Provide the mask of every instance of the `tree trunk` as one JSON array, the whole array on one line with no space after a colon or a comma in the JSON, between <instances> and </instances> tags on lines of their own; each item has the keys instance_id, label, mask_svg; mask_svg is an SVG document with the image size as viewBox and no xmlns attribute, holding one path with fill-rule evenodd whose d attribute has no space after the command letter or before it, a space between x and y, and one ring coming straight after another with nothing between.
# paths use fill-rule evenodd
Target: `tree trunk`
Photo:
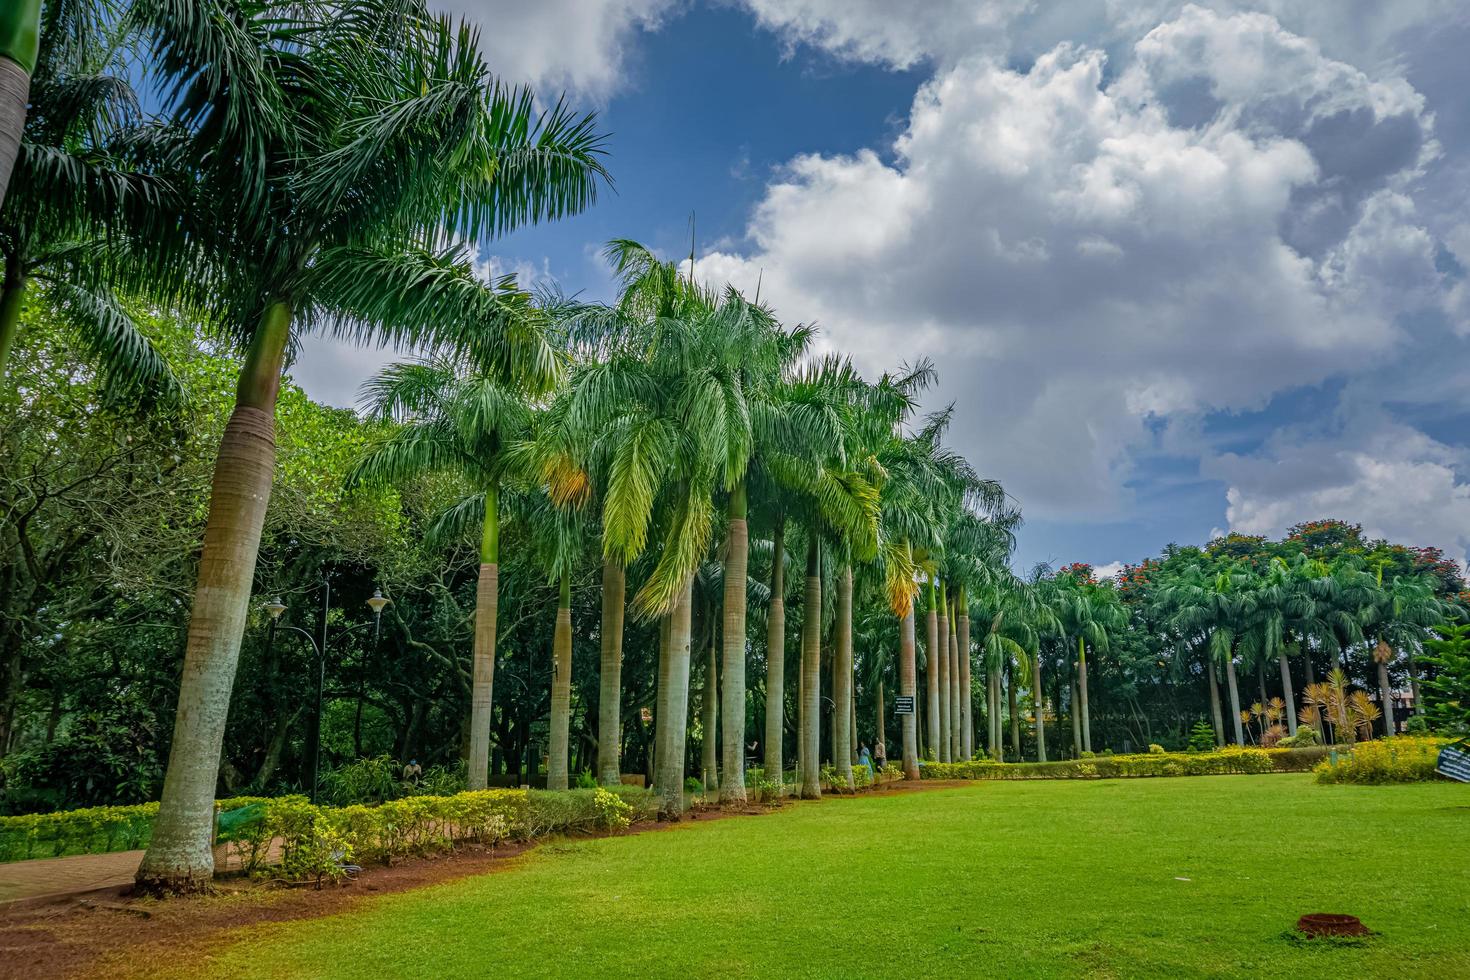
<instances>
[{"instance_id":1,"label":"tree trunk","mask_svg":"<svg viewBox=\"0 0 1470 980\"><path fill-rule=\"evenodd\" d=\"M899 669L900 695L910 698L912 704L917 705L915 615L911 604L908 613L900 620L900 656ZM917 780L919 776L918 759L917 718L914 713L900 715L902 744L901 749L901 761L906 780Z\"/></svg>"},{"instance_id":2,"label":"tree trunk","mask_svg":"<svg viewBox=\"0 0 1470 980\"><path fill-rule=\"evenodd\" d=\"M837 575L835 642L833 674L833 693L835 725L833 755L838 779L850 790L854 789L852 770L852 706L854 662L852 628L853 577L850 564L843 564Z\"/></svg>"},{"instance_id":3,"label":"tree trunk","mask_svg":"<svg viewBox=\"0 0 1470 980\"><path fill-rule=\"evenodd\" d=\"M939 643L937 599L935 593L935 585L932 579L929 583L929 606L926 617L926 682L927 694L925 708L926 738L925 753L927 757L937 761L942 759L940 743L941 739L941 719L939 703Z\"/></svg>"},{"instance_id":4,"label":"tree trunk","mask_svg":"<svg viewBox=\"0 0 1470 980\"><path fill-rule=\"evenodd\" d=\"M1421 716L1425 713L1420 697L1419 684L1419 668L1415 656L1411 653L1409 657L1409 663L1408 667L1410 679L1410 689L1413 706L1412 715Z\"/></svg>"},{"instance_id":5,"label":"tree trunk","mask_svg":"<svg viewBox=\"0 0 1470 980\"><path fill-rule=\"evenodd\" d=\"M23 306L26 281L20 262L16 256L7 256L5 263L3 281L0 285L0 382L4 381L11 351L19 331L20 315ZM0 64L5 60L0 56Z\"/></svg>"},{"instance_id":6,"label":"tree trunk","mask_svg":"<svg viewBox=\"0 0 1470 980\"><path fill-rule=\"evenodd\" d=\"M746 730L746 644L748 533L746 514L746 493L743 481L732 490L729 505L727 548L724 564L722 694L723 731L721 744L724 775L720 785L720 798L723 803L742 804L747 800L744 778Z\"/></svg>"},{"instance_id":7,"label":"tree trunk","mask_svg":"<svg viewBox=\"0 0 1470 980\"><path fill-rule=\"evenodd\" d=\"M660 710L656 721L655 788L659 798L659 815L661 819L679 820L682 815L690 661L692 598L692 577L682 586L677 603L668 617L667 636L665 647L665 669L661 671L661 686L667 691L660 699Z\"/></svg>"},{"instance_id":8,"label":"tree trunk","mask_svg":"<svg viewBox=\"0 0 1470 980\"><path fill-rule=\"evenodd\" d=\"M21 62L27 61L34 66L38 36L39 0L7 0L7 6L14 4L13 8L0 14L0 42L17 41L17 48L23 47L28 50L9 50L0 52L0 207L3 204L23 135L27 111L31 68ZM0 375L5 365L0 361Z\"/></svg>"},{"instance_id":9,"label":"tree trunk","mask_svg":"<svg viewBox=\"0 0 1470 980\"><path fill-rule=\"evenodd\" d=\"M1041 659L1039 655L1033 658L1032 682L1035 717L1035 733L1037 745L1037 762L1047 762L1044 730Z\"/></svg>"},{"instance_id":10,"label":"tree trunk","mask_svg":"<svg viewBox=\"0 0 1470 980\"><path fill-rule=\"evenodd\" d=\"M962 738L961 755L966 762L975 757L974 734L972 672L970 619L964 589L959 592L961 605L958 620L958 647L961 678L961 712Z\"/></svg>"},{"instance_id":11,"label":"tree trunk","mask_svg":"<svg viewBox=\"0 0 1470 980\"><path fill-rule=\"evenodd\" d=\"M621 564L612 559L606 559L603 566L602 585L601 654L600 673L598 766L600 784L615 787L621 782L621 701L620 697L623 631L625 607L626 574Z\"/></svg>"},{"instance_id":12,"label":"tree trunk","mask_svg":"<svg viewBox=\"0 0 1470 980\"><path fill-rule=\"evenodd\" d=\"M799 722L799 735L802 749L800 793L803 798L820 798L820 628L821 606L820 555L819 539L815 531L809 531L807 569L803 607L802 644L802 698Z\"/></svg>"},{"instance_id":13,"label":"tree trunk","mask_svg":"<svg viewBox=\"0 0 1470 980\"><path fill-rule=\"evenodd\" d=\"M988 749L992 758L997 762L1004 761L1001 697L1001 670L997 667L991 667L987 673L987 733Z\"/></svg>"},{"instance_id":14,"label":"tree trunk","mask_svg":"<svg viewBox=\"0 0 1470 980\"><path fill-rule=\"evenodd\" d=\"M1397 734L1394 713L1387 663L1380 660L1377 664L1377 670L1385 737L1390 737Z\"/></svg>"},{"instance_id":15,"label":"tree trunk","mask_svg":"<svg viewBox=\"0 0 1470 980\"><path fill-rule=\"evenodd\" d=\"M572 644L569 571L562 571L559 601L555 625L553 649L553 675L551 688L547 788L551 790L564 790L569 788L569 741Z\"/></svg>"},{"instance_id":16,"label":"tree trunk","mask_svg":"<svg viewBox=\"0 0 1470 980\"><path fill-rule=\"evenodd\" d=\"M1263 661L1257 660L1256 666L1261 708L1263 712L1269 701L1264 671Z\"/></svg>"},{"instance_id":17,"label":"tree trunk","mask_svg":"<svg viewBox=\"0 0 1470 980\"><path fill-rule=\"evenodd\" d=\"M710 639L705 656L703 687L701 695L703 737L701 759L701 777L707 792L720 789L719 766L719 746L717 742L720 709L719 670L719 656L716 646L718 638L712 621L710 627ZM728 766L726 772L726 782L730 779ZM729 729L730 725L727 717L725 729Z\"/></svg>"},{"instance_id":18,"label":"tree trunk","mask_svg":"<svg viewBox=\"0 0 1470 980\"><path fill-rule=\"evenodd\" d=\"M1077 682L1078 686L1082 733L1082 739L1084 751L1093 752L1091 740L1087 668L1085 653L1085 641L1079 635L1078 642L1078 659Z\"/></svg>"},{"instance_id":19,"label":"tree trunk","mask_svg":"<svg viewBox=\"0 0 1470 980\"><path fill-rule=\"evenodd\" d=\"M946 763L953 761L951 738L953 729L951 715L950 678L950 660L948 648L949 632L949 619L945 601L945 589L941 587L937 590L939 597L939 611L936 622L937 638L936 656L938 665L937 675L938 709L936 714L938 721L938 744L937 755L938 761Z\"/></svg>"},{"instance_id":20,"label":"tree trunk","mask_svg":"<svg viewBox=\"0 0 1470 980\"><path fill-rule=\"evenodd\" d=\"M485 512L482 529L474 624L470 733L467 779L467 788L472 790L486 789L489 764L498 607L498 487L492 483L485 489Z\"/></svg>"},{"instance_id":21,"label":"tree trunk","mask_svg":"<svg viewBox=\"0 0 1470 980\"><path fill-rule=\"evenodd\" d=\"M886 746L884 688L884 683L880 678L876 688L875 717L875 735L873 756L887 758Z\"/></svg>"},{"instance_id":22,"label":"tree trunk","mask_svg":"<svg viewBox=\"0 0 1470 980\"><path fill-rule=\"evenodd\" d=\"M1236 671L1233 654L1226 660L1226 671L1229 697L1232 716L1234 737L1237 745L1241 747L1245 745L1240 714L1240 706Z\"/></svg>"},{"instance_id":23,"label":"tree trunk","mask_svg":"<svg viewBox=\"0 0 1470 980\"><path fill-rule=\"evenodd\" d=\"M1017 689L1019 680L1016 675L1016 666L1012 663L1007 691L1009 714L1009 723L1012 757L1017 762L1021 761L1021 742L1019 720L1018 694Z\"/></svg>"},{"instance_id":24,"label":"tree trunk","mask_svg":"<svg viewBox=\"0 0 1470 980\"><path fill-rule=\"evenodd\" d=\"M1286 709L1286 715L1290 736L1296 736L1298 727L1298 722L1294 698L1294 691L1287 654L1283 652L1278 655L1279 666Z\"/></svg>"},{"instance_id":25,"label":"tree trunk","mask_svg":"<svg viewBox=\"0 0 1470 980\"><path fill-rule=\"evenodd\" d=\"M784 521L778 518L773 537L770 605L768 613L764 764L765 778L773 782L780 790L783 785L784 694L785 665L784 660Z\"/></svg>"},{"instance_id":26,"label":"tree trunk","mask_svg":"<svg viewBox=\"0 0 1470 980\"><path fill-rule=\"evenodd\" d=\"M235 408L222 436L212 480L210 503L199 564L168 767L150 844L135 878L140 889L152 893L185 893L209 889L214 870L211 842L214 797L231 692L249 608L258 548L272 486L275 459L274 414L284 357L290 336L291 308L279 300L266 307L245 358L237 388Z\"/></svg>"},{"instance_id":27,"label":"tree trunk","mask_svg":"<svg viewBox=\"0 0 1470 980\"><path fill-rule=\"evenodd\" d=\"M1073 740L1074 758L1080 758L1082 750L1082 733L1079 707L1080 697L1075 679L1069 683L1070 698L1069 713L1071 721Z\"/></svg>"},{"instance_id":28,"label":"tree trunk","mask_svg":"<svg viewBox=\"0 0 1470 980\"><path fill-rule=\"evenodd\" d=\"M964 759L962 709L960 694L961 684L957 618L952 615L950 619L950 628L947 645L948 661L950 712L950 749L951 761L957 762Z\"/></svg>"},{"instance_id":29,"label":"tree trunk","mask_svg":"<svg viewBox=\"0 0 1470 980\"><path fill-rule=\"evenodd\" d=\"M1224 727L1216 665L1207 656L1206 669L1209 685L1209 695L1217 746L1224 746L1226 737Z\"/></svg>"}]
</instances>

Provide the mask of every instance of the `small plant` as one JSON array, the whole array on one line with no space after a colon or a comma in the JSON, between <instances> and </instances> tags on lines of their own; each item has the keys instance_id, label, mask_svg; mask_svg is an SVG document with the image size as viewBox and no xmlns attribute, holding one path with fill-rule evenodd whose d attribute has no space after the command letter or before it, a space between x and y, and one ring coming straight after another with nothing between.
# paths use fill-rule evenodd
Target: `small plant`
<instances>
[{"instance_id":1,"label":"small plant","mask_svg":"<svg viewBox=\"0 0 1470 980\"><path fill-rule=\"evenodd\" d=\"M1158 755L1165 754L1166 750L1162 745L1155 743L1151 743L1148 748L1148 753Z\"/></svg>"},{"instance_id":2,"label":"small plant","mask_svg":"<svg viewBox=\"0 0 1470 980\"><path fill-rule=\"evenodd\" d=\"M609 790L600 787L595 789L593 803L600 825L605 829L617 831L627 829L631 824L630 815L633 809L618 796Z\"/></svg>"},{"instance_id":3,"label":"small plant","mask_svg":"<svg viewBox=\"0 0 1470 980\"><path fill-rule=\"evenodd\" d=\"M585 768L577 774L575 788L582 789L596 789L598 785L597 779L590 768Z\"/></svg>"},{"instance_id":4,"label":"small plant","mask_svg":"<svg viewBox=\"0 0 1470 980\"><path fill-rule=\"evenodd\" d=\"M1422 736L1430 734L1430 728L1427 719L1419 715L1414 715L1407 719L1404 725L1404 733L1407 735L1414 735Z\"/></svg>"},{"instance_id":5,"label":"small plant","mask_svg":"<svg viewBox=\"0 0 1470 980\"><path fill-rule=\"evenodd\" d=\"M699 778L690 776L684 782L684 792L694 795L703 795L705 792L705 787L703 782Z\"/></svg>"},{"instance_id":6,"label":"small plant","mask_svg":"<svg viewBox=\"0 0 1470 980\"><path fill-rule=\"evenodd\" d=\"M1316 728L1303 724L1298 730L1297 735L1281 738L1275 747L1287 749L1317 746L1321 744Z\"/></svg>"},{"instance_id":7,"label":"small plant","mask_svg":"<svg viewBox=\"0 0 1470 980\"><path fill-rule=\"evenodd\" d=\"M1202 719L1195 723L1189 734L1187 749L1192 752L1208 752L1214 750L1217 746L1214 728L1206 721Z\"/></svg>"}]
</instances>

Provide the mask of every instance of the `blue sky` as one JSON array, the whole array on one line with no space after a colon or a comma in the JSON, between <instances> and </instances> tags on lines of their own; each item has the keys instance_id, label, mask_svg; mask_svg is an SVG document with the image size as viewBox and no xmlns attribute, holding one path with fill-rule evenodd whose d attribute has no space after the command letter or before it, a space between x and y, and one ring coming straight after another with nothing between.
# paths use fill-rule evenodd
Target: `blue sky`
<instances>
[{"instance_id":1,"label":"blue sky","mask_svg":"<svg viewBox=\"0 0 1470 980\"><path fill-rule=\"evenodd\" d=\"M1089 0L931 0L910 6L875 0L446 0L442 5L481 23L486 56L502 77L599 112L616 186L586 215L482 244L486 271L512 271L599 299L611 290L598 250L609 237L634 237L671 256L686 254L694 211L701 276L761 293L787 321L819 322L827 342L872 372L928 355L942 372L932 407L956 402L951 442L1016 495L1027 517L1016 562L1136 562L1171 541L1200 542L1225 529L1276 535L1293 522L1334 515L1406 543L1439 545L1461 560L1470 546L1470 289L1463 281L1470 262L1470 108L1464 99L1470 12L1456 0L1247 0L1096 2ZM293 373L315 397L350 405L359 382L394 354L310 342Z\"/></svg>"}]
</instances>

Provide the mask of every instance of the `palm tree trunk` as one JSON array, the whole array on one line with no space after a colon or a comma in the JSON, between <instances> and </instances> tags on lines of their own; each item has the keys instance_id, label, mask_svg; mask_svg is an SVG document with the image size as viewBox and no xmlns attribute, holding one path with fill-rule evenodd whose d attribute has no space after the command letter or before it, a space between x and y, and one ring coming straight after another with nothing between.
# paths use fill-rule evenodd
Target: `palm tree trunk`
<instances>
[{"instance_id":1,"label":"palm tree trunk","mask_svg":"<svg viewBox=\"0 0 1470 980\"><path fill-rule=\"evenodd\" d=\"M28 103L30 78L38 55L41 0L7 0L4 11L0 11L0 205L2 207L23 136Z\"/></svg>"},{"instance_id":2,"label":"palm tree trunk","mask_svg":"<svg viewBox=\"0 0 1470 980\"><path fill-rule=\"evenodd\" d=\"M18 257L8 256L5 262L3 282L0 286L0 382L4 379L10 355L19 330L20 315L24 302L26 279Z\"/></svg>"},{"instance_id":3,"label":"palm tree trunk","mask_svg":"<svg viewBox=\"0 0 1470 980\"><path fill-rule=\"evenodd\" d=\"M746 800L744 776L746 730L746 642L748 535L745 486L742 481L733 488L730 496L726 555L724 563L723 623L723 693L722 710L724 721L721 747L724 777L720 787L720 798L723 803L743 804Z\"/></svg>"},{"instance_id":4,"label":"palm tree trunk","mask_svg":"<svg viewBox=\"0 0 1470 980\"><path fill-rule=\"evenodd\" d=\"M1241 747L1245 744L1240 716L1240 706L1236 672L1233 654L1226 660L1226 671L1229 696L1235 740L1237 745Z\"/></svg>"},{"instance_id":5,"label":"palm tree trunk","mask_svg":"<svg viewBox=\"0 0 1470 980\"><path fill-rule=\"evenodd\" d=\"M821 607L820 554L819 540L815 530L809 530L806 582L803 603L802 647L802 683L799 725L799 734L802 751L800 792L803 798L820 799L820 629Z\"/></svg>"},{"instance_id":6,"label":"palm tree trunk","mask_svg":"<svg viewBox=\"0 0 1470 980\"><path fill-rule=\"evenodd\" d=\"M911 699L911 703L917 707L915 615L911 604L909 610L900 622L900 655L899 670L900 694ZM905 780L915 780L919 779L918 756L917 716L911 713L900 716L902 742L901 757Z\"/></svg>"},{"instance_id":7,"label":"palm tree trunk","mask_svg":"<svg viewBox=\"0 0 1470 980\"><path fill-rule=\"evenodd\" d=\"M768 612L764 763L765 777L779 788L783 785L784 694L785 665L784 660L784 520L778 518L773 536L770 604Z\"/></svg>"},{"instance_id":8,"label":"palm tree trunk","mask_svg":"<svg viewBox=\"0 0 1470 980\"><path fill-rule=\"evenodd\" d=\"M284 358L290 335L291 306L278 300L266 307L242 366L234 409L222 437L212 479L210 504L198 570L168 767L152 838L136 876L139 889L152 893L183 893L209 889L214 869L210 842L221 749L242 637L247 621L259 543L272 486L275 457L275 409Z\"/></svg>"},{"instance_id":9,"label":"palm tree trunk","mask_svg":"<svg viewBox=\"0 0 1470 980\"><path fill-rule=\"evenodd\" d=\"M988 749L992 758L998 762L1003 761L1001 693L1001 670L997 667L992 667L987 674L987 733Z\"/></svg>"},{"instance_id":10,"label":"palm tree trunk","mask_svg":"<svg viewBox=\"0 0 1470 980\"><path fill-rule=\"evenodd\" d=\"M498 487L493 483L485 488L485 510L482 529L474 624L469 753L466 785L469 790L486 789L489 766L498 606Z\"/></svg>"},{"instance_id":11,"label":"palm tree trunk","mask_svg":"<svg viewBox=\"0 0 1470 980\"><path fill-rule=\"evenodd\" d=\"M1075 758L1080 758L1082 750L1082 733L1079 706L1080 699L1075 678L1069 685L1071 703L1068 708L1071 721Z\"/></svg>"},{"instance_id":12,"label":"palm tree trunk","mask_svg":"<svg viewBox=\"0 0 1470 980\"><path fill-rule=\"evenodd\" d=\"M1037 746L1037 762L1047 762L1045 745L1044 716L1043 706L1041 656L1033 657L1032 683L1035 717L1035 731Z\"/></svg>"},{"instance_id":13,"label":"palm tree trunk","mask_svg":"<svg viewBox=\"0 0 1470 980\"><path fill-rule=\"evenodd\" d=\"M690 661L692 601L692 575L681 588L678 600L668 618L665 665L661 673L661 686L667 692L660 697L661 707L656 723L655 789L659 799L659 818L667 820L678 820L682 815Z\"/></svg>"},{"instance_id":14,"label":"palm tree trunk","mask_svg":"<svg viewBox=\"0 0 1470 980\"><path fill-rule=\"evenodd\" d=\"M1298 727L1298 722L1294 698L1294 691L1287 654L1283 652L1278 655L1279 667L1283 689L1284 699L1286 706L1286 714L1290 736L1296 736Z\"/></svg>"},{"instance_id":15,"label":"palm tree trunk","mask_svg":"<svg viewBox=\"0 0 1470 980\"><path fill-rule=\"evenodd\" d=\"M711 605L710 641L706 651L701 699L701 723L704 735L701 756L702 781L707 791L717 790L720 785L720 768L718 736L720 711L719 656L716 631L712 622L713 610ZM730 727L727 718L726 728Z\"/></svg>"},{"instance_id":16,"label":"palm tree trunk","mask_svg":"<svg viewBox=\"0 0 1470 980\"><path fill-rule=\"evenodd\" d=\"M958 647L961 676L961 712L962 738L961 753L964 760L969 761L975 757L974 739L975 727L973 717L973 701L970 622L964 588L959 591L960 603L960 612L958 618Z\"/></svg>"},{"instance_id":17,"label":"palm tree trunk","mask_svg":"<svg viewBox=\"0 0 1470 980\"><path fill-rule=\"evenodd\" d=\"M1260 695L1260 702L1263 712L1269 700L1266 684L1263 662L1258 659L1256 664L1258 684Z\"/></svg>"},{"instance_id":18,"label":"palm tree trunk","mask_svg":"<svg viewBox=\"0 0 1470 980\"><path fill-rule=\"evenodd\" d=\"M1079 635L1078 642L1078 662L1077 679L1081 717L1082 737L1084 751L1092 752L1090 728L1087 670L1085 654L1085 642Z\"/></svg>"},{"instance_id":19,"label":"palm tree trunk","mask_svg":"<svg viewBox=\"0 0 1470 980\"><path fill-rule=\"evenodd\" d=\"M887 754L886 749L884 682L880 679L877 684L876 689L875 716L875 735L873 756L886 758ZM882 746L882 752L877 750Z\"/></svg>"},{"instance_id":20,"label":"palm tree trunk","mask_svg":"<svg viewBox=\"0 0 1470 980\"><path fill-rule=\"evenodd\" d=\"M1206 671L1209 683L1209 695L1217 746L1224 746L1226 737L1224 727L1216 665L1207 656L1206 665Z\"/></svg>"},{"instance_id":21,"label":"palm tree trunk","mask_svg":"<svg viewBox=\"0 0 1470 980\"><path fill-rule=\"evenodd\" d=\"M960 761L965 757L963 751L963 727L960 696L961 684L957 617L951 616L947 647L949 668L950 728L950 749L951 761Z\"/></svg>"},{"instance_id":22,"label":"palm tree trunk","mask_svg":"<svg viewBox=\"0 0 1470 980\"><path fill-rule=\"evenodd\" d=\"M938 761L942 760L940 743L941 723L939 691L939 643L937 599L935 593L935 585L932 578L929 583L929 606L926 617L926 681L927 695L925 707L926 739L925 752L928 757Z\"/></svg>"},{"instance_id":23,"label":"palm tree trunk","mask_svg":"<svg viewBox=\"0 0 1470 980\"><path fill-rule=\"evenodd\" d=\"M1009 725L1012 756L1014 760L1019 762L1021 758L1021 742L1019 722L1018 683L1014 662L1011 667L1007 693L1009 713Z\"/></svg>"},{"instance_id":24,"label":"palm tree trunk","mask_svg":"<svg viewBox=\"0 0 1470 980\"><path fill-rule=\"evenodd\" d=\"M853 576L850 564L844 563L838 572L836 586L835 652L833 671L833 692L835 727L833 754L838 779L850 790L854 789L851 748L853 735L852 710L854 656L853 652L852 621Z\"/></svg>"},{"instance_id":25,"label":"palm tree trunk","mask_svg":"<svg viewBox=\"0 0 1470 980\"><path fill-rule=\"evenodd\" d=\"M1397 734L1388 671L1386 662L1380 660L1377 664L1377 670L1385 737L1390 737Z\"/></svg>"},{"instance_id":26,"label":"palm tree trunk","mask_svg":"<svg viewBox=\"0 0 1470 980\"><path fill-rule=\"evenodd\" d=\"M625 608L626 574L623 566L613 559L606 559L603 566L602 587L601 651L600 672L598 761L599 781L606 786L617 786L621 781L621 708L620 699L623 631Z\"/></svg>"},{"instance_id":27,"label":"palm tree trunk","mask_svg":"<svg viewBox=\"0 0 1470 980\"><path fill-rule=\"evenodd\" d=\"M550 704L549 757L548 765L547 788L551 790L564 790L569 788L569 742L572 645L569 572L563 571L561 576L560 593L555 625L553 649L553 673Z\"/></svg>"},{"instance_id":28,"label":"palm tree trunk","mask_svg":"<svg viewBox=\"0 0 1470 980\"><path fill-rule=\"evenodd\" d=\"M940 607L936 622L937 640L936 652L932 655L937 659L937 678L938 710L936 714L938 722L938 742L937 757L939 762L952 762L951 742L952 726L951 720L949 655L948 650L949 626L944 596L946 592L942 587L939 591Z\"/></svg>"}]
</instances>

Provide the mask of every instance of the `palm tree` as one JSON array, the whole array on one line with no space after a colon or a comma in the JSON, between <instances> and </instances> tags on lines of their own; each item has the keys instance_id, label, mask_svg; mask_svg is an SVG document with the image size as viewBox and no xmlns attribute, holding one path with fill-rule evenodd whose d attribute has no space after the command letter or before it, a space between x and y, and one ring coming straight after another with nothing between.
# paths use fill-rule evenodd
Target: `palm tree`
<instances>
[{"instance_id":1,"label":"palm tree","mask_svg":"<svg viewBox=\"0 0 1470 980\"><path fill-rule=\"evenodd\" d=\"M456 236L473 238L585 209L605 175L591 116L579 119L558 107L538 118L530 93L496 87L478 54L475 34L409 0L360 0L329 6L242 5L228 0L137 0L132 8L161 72L162 97L179 124L197 131L197 186L188 218L191 239L219 271L214 318L245 351L233 412L223 435L214 472L169 763L152 839L136 878L143 890L171 892L207 889L214 870L209 842L220 749L274 468L274 411L285 359L300 329L322 328L366 342L395 342L464 349L497 381L543 391L559 374L559 359L542 334L541 317L528 296L506 281L486 287L457 251L435 246Z\"/></svg>"},{"instance_id":2,"label":"palm tree","mask_svg":"<svg viewBox=\"0 0 1470 980\"><path fill-rule=\"evenodd\" d=\"M478 513L479 567L477 577L471 681L471 708L467 785L470 790L485 789L488 775L498 603L501 494L511 469L508 445L526 436L532 415L524 393L482 374L471 373L463 358L448 355L392 365L363 388L370 416L400 424L397 429L368 450L349 478L349 484L402 484L425 473L449 471L463 477L474 490L447 511L441 524L459 524Z\"/></svg>"},{"instance_id":3,"label":"palm tree","mask_svg":"<svg viewBox=\"0 0 1470 980\"><path fill-rule=\"evenodd\" d=\"M1078 572L1064 572L1057 578L1056 587L1049 593L1065 636L1076 644L1076 666L1083 751L1092 751L1090 728L1086 650L1090 643L1095 652L1106 652L1109 644L1109 631L1121 628L1126 622L1126 613L1115 591L1106 584L1100 584Z\"/></svg>"},{"instance_id":4,"label":"palm tree","mask_svg":"<svg viewBox=\"0 0 1470 980\"><path fill-rule=\"evenodd\" d=\"M0 14L0 206L3 206L25 125L31 75L36 66L39 50L41 7L40 0L12 0Z\"/></svg>"},{"instance_id":5,"label":"palm tree","mask_svg":"<svg viewBox=\"0 0 1470 980\"><path fill-rule=\"evenodd\" d=\"M1385 736L1397 733L1388 667L1398 650L1413 650L1431 637L1430 628L1444 621L1449 616L1449 606L1436 596L1433 579L1428 576L1397 575L1384 585L1384 568L1380 562L1375 571L1375 586L1368 612L1367 636L1378 638L1371 655L1376 666Z\"/></svg>"},{"instance_id":6,"label":"palm tree","mask_svg":"<svg viewBox=\"0 0 1470 980\"><path fill-rule=\"evenodd\" d=\"M175 182L139 166L146 161L165 168L178 139L163 128L141 124L138 104L94 3L77 0L48 4L30 86L31 107L21 130L20 153L7 156L0 136L0 196L9 202L0 207L0 378L6 373L26 296L34 287L108 381L110 397L176 402L182 394L168 364L141 331L113 289L120 285L143 297L171 302L187 291L187 262L177 261L178 236L172 230L180 200ZM0 50L0 105L6 102L6 69L17 65ZM0 48L4 48L5 24L11 10L0 15ZM26 2L15 11L24 19ZM3 195L8 178L12 193Z\"/></svg>"}]
</instances>

